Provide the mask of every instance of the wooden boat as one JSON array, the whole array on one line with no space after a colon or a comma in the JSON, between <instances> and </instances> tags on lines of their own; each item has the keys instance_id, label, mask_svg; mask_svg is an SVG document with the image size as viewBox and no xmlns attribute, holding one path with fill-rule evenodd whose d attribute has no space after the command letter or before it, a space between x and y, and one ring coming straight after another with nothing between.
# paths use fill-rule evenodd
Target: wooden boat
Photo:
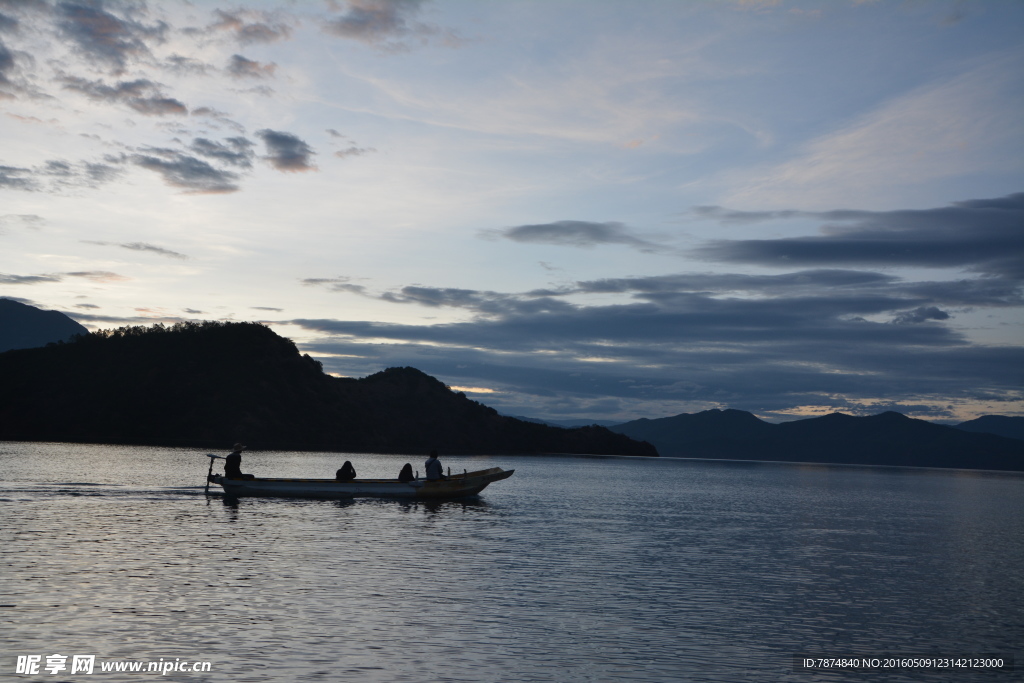
<instances>
[{"instance_id":1,"label":"wooden boat","mask_svg":"<svg viewBox=\"0 0 1024 683\"><path fill-rule=\"evenodd\" d=\"M419 479L403 483L396 479L357 479L345 482L334 479L293 479L273 478L229 479L222 475L208 474L208 481L222 486L226 495L239 496L265 496L299 498L340 499L355 497L385 497L429 499L461 498L478 494L491 483L511 477L515 470L506 470L497 467L454 475L444 480L430 481Z\"/></svg>"}]
</instances>

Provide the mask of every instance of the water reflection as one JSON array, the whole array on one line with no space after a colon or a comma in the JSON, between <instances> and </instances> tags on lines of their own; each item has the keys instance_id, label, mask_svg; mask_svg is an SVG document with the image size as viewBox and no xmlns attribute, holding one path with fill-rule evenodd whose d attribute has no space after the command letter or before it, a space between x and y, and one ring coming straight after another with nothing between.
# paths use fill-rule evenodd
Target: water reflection
<instances>
[{"instance_id":1,"label":"water reflection","mask_svg":"<svg viewBox=\"0 0 1024 683\"><path fill-rule=\"evenodd\" d=\"M195 453L161 450L135 452L130 464L96 447L73 449L55 460L19 453L16 465L2 459L0 552L6 569L0 603L19 605L5 614L0 646L13 653L96 653L101 659L179 657L214 661L214 679L253 681L335 680L342 681L738 681L872 680L856 673L795 674L792 653L1011 651L1023 641L1024 478L868 469L595 458L469 459L470 469L502 464L518 473L475 499L452 501L365 499L326 501L198 495ZM336 462L338 455L265 454L272 474L302 476ZM405 458L359 455L358 470L392 472ZM921 674L894 672L886 680L922 680Z\"/></svg>"}]
</instances>

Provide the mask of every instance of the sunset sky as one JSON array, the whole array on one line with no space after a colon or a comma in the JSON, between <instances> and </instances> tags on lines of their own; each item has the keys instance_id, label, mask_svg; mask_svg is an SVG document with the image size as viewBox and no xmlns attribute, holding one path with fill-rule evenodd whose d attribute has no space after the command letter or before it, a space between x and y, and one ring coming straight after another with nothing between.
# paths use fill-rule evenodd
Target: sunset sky
<instances>
[{"instance_id":1,"label":"sunset sky","mask_svg":"<svg viewBox=\"0 0 1024 683\"><path fill-rule=\"evenodd\" d=\"M361 377L391 366L414 366L504 413L553 419L658 417L713 408L739 408L775 421L832 412L871 414L891 409L930 420L959 421L985 414L1024 415L1024 1L943 1L345 0L247 3L0 0L0 296L66 313L91 329L192 320L262 320L339 375Z\"/></svg>"}]
</instances>

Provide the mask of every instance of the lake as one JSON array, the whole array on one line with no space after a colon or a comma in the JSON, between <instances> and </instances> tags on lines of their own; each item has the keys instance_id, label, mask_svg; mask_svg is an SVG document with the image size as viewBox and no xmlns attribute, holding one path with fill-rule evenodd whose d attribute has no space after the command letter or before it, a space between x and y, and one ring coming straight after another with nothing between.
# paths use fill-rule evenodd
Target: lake
<instances>
[{"instance_id":1,"label":"lake","mask_svg":"<svg viewBox=\"0 0 1024 683\"><path fill-rule=\"evenodd\" d=\"M470 501L430 503L389 500L315 501L205 497L206 450L66 444L0 443L2 673L14 677L19 657L38 656L38 674L16 677L25 680L139 680L140 673L101 672L99 667L157 662L168 681L725 681L1024 680L1024 475L989 472L615 457L443 456L453 471L498 466L517 472ZM328 477L348 458L362 477L394 477L406 460L422 473L424 457L254 451L244 456L242 470L261 476ZM1016 669L918 669L797 671L796 654L825 658L1017 656ZM74 656L94 655L95 674L70 673ZM203 662L209 671L179 669Z\"/></svg>"}]
</instances>

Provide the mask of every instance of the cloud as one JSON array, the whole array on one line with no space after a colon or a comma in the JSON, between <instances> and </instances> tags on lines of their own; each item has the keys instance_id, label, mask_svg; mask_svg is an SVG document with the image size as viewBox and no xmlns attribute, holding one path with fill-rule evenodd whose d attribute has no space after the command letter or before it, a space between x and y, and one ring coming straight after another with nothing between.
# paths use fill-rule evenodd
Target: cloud
<instances>
[{"instance_id":1,"label":"cloud","mask_svg":"<svg viewBox=\"0 0 1024 683\"><path fill-rule=\"evenodd\" d=\"M40 166L27 168L0 166L0 188L28 191L41 191L58 192L65 188L82 187L95 188L120 176L122 171L113 165L94 162L70 162L63 160L48 160Z\"/></svg>"},{"instance_id":2,"label":"cloud","mask_svg":"<svg viewBox=\"0 0 1024 683\"><path fill-rule=\"evenodd\" d=\"M8 228L15 227L19 227L33 230L37 230L45 224L45 220L40 216L33 214L5 214L0 216L0 234L4 234Z\"/></svg>"},{"instance_id":3,"label":"cloud","mask_svg":"<svg viewBox=\"0 0 1024 683\"><path fill-rule=\"evenodd\" d=\"M430 35L437 30L427 25L409 22L417 14L422 4L422 0L349 0L346 13L325 22L323 27L326 32L341 38L352 39L371 44L378 44L415 33Z\"/></svg>"},{"instance_id":4,"label":"cloud","mask_svg":"<svg viewBox=\"0 0 1024 683\"><path fill-rule=\"evenodd\" d=\"M251 60L235 53L231 58L226 71L234 78L260 78L273 77L277 67L275 63L264 64Z\"/></svg>"},{"instance_id":5,"label":"cloud","mask_svg":"<svg viewBox=\"0 0 1024 683\"><path fill-rule=\"evenodd\" d=\"M154 245L142 242L120 243L115 243L100 241L83 240L84 243L105 246L117 246L121 248L136 251L144 251L171 258L185 260L190 258L186 255L178 252Z\"/></svg>"},{"instance_id":6,"label":"cloud","mask_svg":"<svg viewBox=\"0 0 1024 683\"><path fill-rule=\"evenodd\" d=\"M300 281L305 286L322 286L326 287L332 291L345 292L357 294L364 294L367 289L363 286L350 283L352 278L342 277L336 278L307 278Z\"/></svg>"},{"instance_id":7,"label":"cloud","mask_svg":"<svg viewBox=\"0 0 1024 683\"><path fill-rule=\"evenodd\" d=\"M796 406L864 413L886 401L912 407L919 414L950 416L959 402L1014 406L1024 402L1020 373L1006 368L1024 367L1024 348L976 343L963 325L953 325L955 312L1024 308L1022 281L990 266L993 250L960 245L962 266L978 274L956 280L914 280L883 272L835 267L802 268L773 274L683 272L644 277L591 279L517 293L412 285L377 293L346 278L310 279L304 283L398 304L465 311L470 317L454 323L404 324L352 320L298 319L283 321L326 336L303 347L309 354L324 353L325 368L343 375L358 376L388 365L413 365L453 383L496 388L488 403L506 411L543 410L565 415L601 400L619 401L622 411L670 414L716 407L736 407L782 418ZM986 242L1019 225L1019 196L967 201L933 210L897 212L820 212L830 220L823 237L871 242L894 232L925 244L961 235ZM740 218L722 209L706 214L720 220L771 220L785 217L777 212L750 212ZM761 243L788 246L793 239L759 240L757 254L777 252ZM728 252L730 242L714 242L717 252ZM1014 258L1009 242L1002 251Z\"/></svg>"},{"instance_id":8,"label":"cloud","mask_svg":"<svg viewBox=\"0 0 1024 683\"><path fill-rule=\"evenodd\" d=\"M544 224L523 225L497 230L489 230L482 233L486 238L495 236L523 243L538 243L589 248L597 245L610 244L623 244L647 253L670 251L670 247L645 240L636 236L622 223L614 222L606 222L602 223L571 220L563 220Z\"/></svg>"},{"instance_id":9,"label":"cloud","mask_svg":"<svg viewBox=\"0 0 1024 683\"><path fill-rule=\"evenodd\" d=\"M897 324L918 324L933 320L940 321L949 319L951 315L935 306L926 307L922 306L910 311L904 312L895 317L893 322Z\"/></svg>"},{"instance_id":10,"label":"cloud","mask_svg":"<svg viewBox=\"0 0 1024 683\"><path fill-rule=\"evenodd\" d=\"M9 85L11 84L9 73L14 70L15 66L14 56L1 41L0 44L0 86Z\"/></svg>"},{"instance_id":11,"label":"cloud","mask_svg":"<svg viewBox=\"0 0 1024 683\"><path fill-rule=\"evenodd\" d=\"M28 285L48 283L61 282L61 277L57 275L36 275L26 276L0 273L0 283L4 284L23 285Z\"/></svg>"},{"instance_id":12,"label":"cloud","mask_svg":"<svg viewBox=\"0 0 1024 683\"><path fill-rule=\"evenodd\" d=\"M154 149L148 154L133 154L128 157L133 164L160 174L168 185L182 188L191 193L228 193L237 191L239 188L236 181L241 177L236 173L216 168L208 163L196 157L172 150Z\"/></svg>"},{"instance_id":13,"label":"cloud","mask_svg":"<svg viewBox=\"0 0 1024 683\"><path fill-rule=\"evenodd\" d=\"M725 196L725 204L748 206L859 206L900 205L911 191L925 182L1000 171L1020 171L1023 165L1019 151L1024 143L1024 101L1019 53L1010 53L994 56L988 62L952 78L918 88L870 111L852 122L805 145L794 158L774 166L729 179L733 189Z\"/></svg>"},{"instance_id":14,"label":"cloud","mask_svg":"<svg viewBox=\"0 0 1024 683\"><path fill-rule=\"evenodd\" d=\"M276 169L286 172L300 172L313 170L317 169L311 162L311 158L315 153L309 145L296 136L289 133L263 129L255 134L264 141L267 148L267 156L263 158L270 162Z\"/></svg>"},{"instance_id":15,"label":"cloud","mask_svg":"<svg viewBox=\"0 0 1024 683\"><path fill-rule=\"evenodd\" d=\"M80 51L95 62L108 66L116 74L122 73L130 60L151 55L146 41L162 42L169 27L162 21L149 26L131 19L121 18L105 10L99 3L83 2L59 2L55 6L58 27L65 38L71 39Z\"/></svg>"},{"instance_id":16,"label":"cloud","mask_svg":"<svg viewBox=\"0 0 1024 683\"><path fill-rule=\"evenodd\" d=\"M376 151L376 148L362 148L354 146L351 146L343 150L334 151L334 155L340 158L345 158L365 155Z\"/></svg>"},{"instance_id":17,"label":"cloud","mask_svg":"<svg viewBox=\"0 0 1024 683\"><path fill-rule=\"evenodd\" d=\"M78 271L65 273L66 276L78 277L98 282L106 282L121 281L131 279L109 271Z\"/></svg>"},{"instance_id":18,"label":"cloud","mask_svg":"<svg viewBox=\"0 0 1024 683\"><path fill-rule=\"evenodd\" d=\"M750 263L780 267L856 265L946 268L957 267L993 275L1004 275L1019 278L1024 272L1024 192L999 198L965 201L934 209L875 212L830 212L812 214L831 221L821 228L822 235L768 240L715 241L694 250L694 255L714 261ZM727 212L712 215L731 215Z\"/></svg>"},{"instance_id":19,"label":"cloud","mask_svg":"<svg viewBox=\"0 0 1024 683\"><path fill-rule=\"evenodd\" d=\"M187 107L178 100L164 95L159 84L146 79L137 79L133 81L124 81L111 86L99 81L90 81L79 77L65 76L62 79L64 89L79 92L94 101L100 102L122 104L139 113L149 116L182 115L189 113Z\"/></svg>"},{"instance_id":20,"label":"cloud","mask_svg":"<svg viewBox=\"0 0 1024 683\"><path fill-rule=\"evenodd\" d=\"M189 148L198 154L232 166L243 168L251 168L254 156L253 143L244 137L230 137L221 142L217 142L204 138L195 138Z\"/></svg>"},{"instance_id":21,"label":"cloud","mask_svg":"<svg viewBox=\"0 0 1024 683\"><path fill-rule=\"evenodd\" d=\"M7 166L0 166L0 188L28 190L33 190L37 188L37 183L30 177L25 176L31 173L31 169Z\"/></svg>"},{"instance_id":22,"label":"cloud","mask_svg":"<svg viewBox=\"0 0 1024 683\"><path fill-rule=\"evenodd\" d=\"M278 13L244 9L232 11L215 10L214 14L218 20L209 29L230 32L235 39L243 45L272 43L290 38L292 31L289 21L284 15Z\"/></svg>"}]
</instances>

